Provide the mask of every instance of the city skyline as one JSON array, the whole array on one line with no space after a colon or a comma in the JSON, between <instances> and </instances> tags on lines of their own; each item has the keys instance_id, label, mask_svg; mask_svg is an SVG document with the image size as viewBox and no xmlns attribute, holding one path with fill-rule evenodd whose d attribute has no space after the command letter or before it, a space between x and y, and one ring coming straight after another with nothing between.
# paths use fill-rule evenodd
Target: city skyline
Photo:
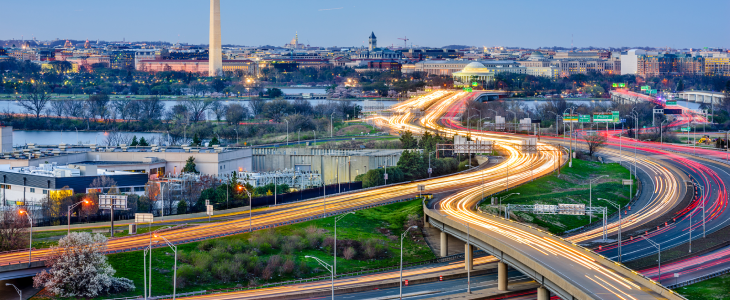
<instances>
[{"instance_id":1,"label":"city skyline","mask_svg":"<svg viewBox=\"0 0 730 300\"><path fill-rule=\"evenodd\" d=\"M450 45L523 47L533 48L540 47L583 47L668 47L673 48L730 47L730 41L717 34L730 25L721 13L730 9L730 1L709 1L686 7L658 1L643 1L638 4L627 1L613 2L609 5L568 1L551 5L526 0L519 5L500 3L475 3L468 7L442 7L431 1L419 2L418 6L403 2L370 1L365 5L354 2L321 1L314 5L296 2L283 7L268 3L252 3L228 0L222 0L221 8L222 44L253 46L265 45L282 46L298 33L300 42L314 46L366 46L370 32L375 32L381 46L403 46L403 41L397 38L408 38L408 46L439 47ZM70 2L36 1L32 4L20 2L4 4L8 11L31 11L33 15L25 14L8 14L0 28L0 40L29 39L48 40L61 39L121 41L163 41L205 45L208 41L209 1L177 1L175 7L166 2L125 1L125 5L78 0ZM701 16L702 28L693 26L684 17ZM121 19L108 18L110 10ZM28 22L29 17L35 17L40 21Z\"/></svg>"}]
</instances>

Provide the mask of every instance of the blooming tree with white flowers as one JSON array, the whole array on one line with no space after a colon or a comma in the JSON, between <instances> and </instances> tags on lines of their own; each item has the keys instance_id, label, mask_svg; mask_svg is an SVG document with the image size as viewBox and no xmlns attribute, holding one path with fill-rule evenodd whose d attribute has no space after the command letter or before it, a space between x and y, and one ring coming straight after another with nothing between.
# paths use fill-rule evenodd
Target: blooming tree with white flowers
<instances>
[{"instance_id":1,"label":"blooming tree with white flowers","mask_svg":"<svg viewBox=\"0 0 730 300\"><path fill-rule=\"evenodd\" d=\"M126 278L112 277L116 272L108 262L104 252L107 246L107 238L99 233L94 235L84 232L73 232L59 241L59 245L51 249L52 255L46 260L46 265L51 270L43 271L34 277L34 287L45 287L47 291L62 297L92 297L135 289L133 282Z\"/></svg>"}]
</instances>

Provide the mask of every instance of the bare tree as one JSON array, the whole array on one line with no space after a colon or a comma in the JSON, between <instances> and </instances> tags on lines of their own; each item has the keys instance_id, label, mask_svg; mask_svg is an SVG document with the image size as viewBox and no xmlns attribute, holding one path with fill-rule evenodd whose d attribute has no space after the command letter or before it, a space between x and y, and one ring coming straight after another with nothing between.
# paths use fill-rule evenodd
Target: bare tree
<instances>
[{"instance_id":1,"label":"bare tree","mask_svg":"<svg viewBox=\"0 0 730 300\"><path fill-rule=\"evenodd\" d=\"M51 101L50 103L49 114L51 114L55 115L59 117L63 117L66 110L66 106L64 102L65 101Z\"/></svg>"},{"instance_id":2,"label":"bare tree","mask_svg":"<svg viewBox=\"0 0 730 300\"><path fill-rule=\"evenodd\" d=\"M595 152L596 153L600 151L600 149L604 147L607 139L606 136L598 134L594 134L592 135L588 135L584 136L584 140L586 141L588 148L590 157L591 156L593 156Z\"/></svg>"},{"instance_id":3,"label":"bare tree","mask_svg":"<svg viewBox=\"0 0 730 300\"><path fill-rule=\"evenodd\" d=\"M55 101L63 103L65 113L69 116L75 117L79 117L83 115L84 109L84 103L83 101L73 100L70 101L68 100L64 101Z\"/></svg>"},{"instance_id":4,"label":"bare tree","mask_svg":"<svg viewBox=\"0 0 730 300\"><path fill-rule=\"evenodd\" d=\"M8 209L0 211L0 251L7 251L21 249L28 246L28 237L27 233L30 225L27 217L20 214L19 209Z\"/></svg>"},{"instance_id":5,"label":"bare tree","mask_svg":"<svg viewBox=\"0 0 730 300\"><path fill-rule=\"evenodd\" d=\"M263 99L255 97L250 100L249 103L250 108L253 115L255 117L261 114L267 101Z\"/></svg>"},{"instance_id":6,"label":"bare tree","mask_svg":"<svg viewBox=\"0 0 730 300\"><path fill-rule=\"evenodd\" d=\"M143 120L147 121L152 120L159 120L163 115L165 108L164 103L157 97L152 97L145 100L136 101L139 105L139 120Z\"/></svg>"},{"instance_id":7,"label":"bare tree","mask_svg":"<svg viewBox=\"0 0 730 300\"><path fill-rule=\"evenodd\" d=\"M214 101L210 106L210 110L215 116L217 121L220 122L225 115L226 117L226 113L228 109L228 106L219 101Z\"/></svg>"},{"instance_id":8,"label":"bare tree","mask_svg":"<svg viewBox=\"0 0 730 300\"><path fill-rule=\"evenodd\" d=\"M40 85L34 85L36 86L31 86L25 94L21 99L18 104L29 112L33 114L38 118L45 108L47 104L51 97L47 94L48 90L44 86Z\"/></svg>"},{"instance_id":9,"label":"bare tree","mask_svg":"<svg viewBox=\"0 0 730 300\"><path fill-rule=\"evenodd\" d=\"M198 82L194 82L189 85L189 93L194 97L196 97L204 95L209 89L210 88L206 85Z\"/></svg>"},{"instance_id":10,"label":"bare tree","mask_svg":"<svg viewBox=\"0 0 730 300\"><path fill-rule=\"evenodd\" d=\"M207 99L203 100L203 99L192 98L185 101L184 104L187 108L190 113L190 120L193 122L197 122L203 120L205 111L214 103L214 100Z\"/></svg>"},{"instance_id":11,"label":"bare tree","mask_svg":"<svg viewBox=\"0 0 730 300\"><path fill-rule=\"evenodd\" d=\"M95 119L98 117L102 119L106 120L110 113L108 106L110 100L108 95L93 95L88 98L87 103L87 107L91 116Z\"/></svg>"}]
</instances>

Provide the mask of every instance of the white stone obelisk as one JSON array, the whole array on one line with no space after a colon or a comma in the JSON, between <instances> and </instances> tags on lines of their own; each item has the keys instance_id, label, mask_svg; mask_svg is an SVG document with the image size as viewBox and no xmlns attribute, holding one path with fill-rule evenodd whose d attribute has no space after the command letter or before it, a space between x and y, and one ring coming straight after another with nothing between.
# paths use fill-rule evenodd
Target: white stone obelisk
<instances>
[{"instance_id":1,"label":"white stone obelisk","mask_svg":"<svg viewBox=\"0 0 730 300\"><path fill-rule=\"evenodd\" d=\"M220 0L210 0L210 16L209 49L209 76L215 76L222 75L222 53L221 36L220 13Z\"/></svg>"}]
</instances>

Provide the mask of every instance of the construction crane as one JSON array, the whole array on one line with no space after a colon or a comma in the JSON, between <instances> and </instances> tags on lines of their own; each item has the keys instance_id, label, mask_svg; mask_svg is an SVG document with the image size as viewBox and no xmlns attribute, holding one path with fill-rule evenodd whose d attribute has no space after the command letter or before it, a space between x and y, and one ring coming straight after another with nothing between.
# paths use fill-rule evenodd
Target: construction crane
<instances>
[{"instance_id":1,"label":"construction crane","mask_svg":"<svg viewBox=\"0 0 730 300\"><path fill-rule=\"evenodd\" d=\"M399 40L403 40L404 42L404 49L407 48L407 41L410 40L406 38L408 37L403 37L405 38L398 38Z\"/></svg>"}]
</instances>

